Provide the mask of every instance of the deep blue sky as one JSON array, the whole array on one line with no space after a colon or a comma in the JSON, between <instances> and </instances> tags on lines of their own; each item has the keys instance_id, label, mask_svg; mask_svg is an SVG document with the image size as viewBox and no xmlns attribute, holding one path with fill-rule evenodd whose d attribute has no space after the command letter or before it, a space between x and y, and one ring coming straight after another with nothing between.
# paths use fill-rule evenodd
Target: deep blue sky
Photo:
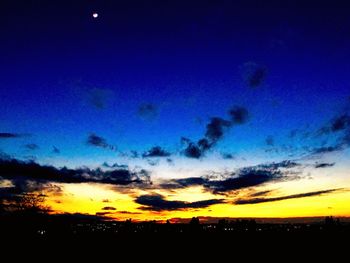
<instances>
[{"instance_id":1,"label":"deep blue sky","mask_svg":"<svg viewBox=\"0 0 350 263\"><path fill-rule=\"evenodd\" d=\"M247 109L250 117L245 124L228 128L224 135L198 162L209 157L220 159L219 153L231 153L248 159L255 152L270 149L265 159L281 158L293 154L302 155L324 145L330 146L337 138L337 134L323 138L315 133L344 110L349 99L350 37L350 18L346 4L328 3L284 1L264 5L256 1L174 1L1 1L0 32L0 133L11 133L17 137L0 139L0 150L21 159L36 158L40 162L77 166L104 160L119 161L120 156L134 149L141 154L154 146L160 146L173 154L173 159L182 156L184 146L180 141L183 136L195 142L204 136L207 124L212 117L228 118L228 110L236 105ZM86 142L91 134L104 138L107 144L118 148L91 146ZM262 68L264 73L260 83L253 87L248 83L251 71ZM272 139L272 145L265 144L268 137ZM96 20L92 16L93 11L100 15ZM298 131L296 136L289 136L294 129ZM60 152L52 153L54 145Z\"/></svg>"}]
</instances>

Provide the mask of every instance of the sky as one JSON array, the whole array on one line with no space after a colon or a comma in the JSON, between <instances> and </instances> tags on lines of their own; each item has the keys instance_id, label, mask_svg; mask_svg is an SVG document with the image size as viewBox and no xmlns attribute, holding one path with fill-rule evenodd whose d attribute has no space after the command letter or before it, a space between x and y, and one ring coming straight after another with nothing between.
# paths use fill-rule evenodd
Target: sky
<instances>
[{"instance_id":1,"label":"sky","mask_svg":"<svg viewBox=\"0 0 350 263\"><path fill-rule=\"evenodd\" d=\"M15 195L23 193L43 193L52 213L81 213L104 216L112 219L159 220L197 216L226 217L261 217L350 216L349 170L350 124L350 90L348 80L350 61L350 18L346 1L269 1L263 4L258 1L5 1L0 2L0 58L0 197L3 204L9 203Z\"/></svg>"}]
</instances>

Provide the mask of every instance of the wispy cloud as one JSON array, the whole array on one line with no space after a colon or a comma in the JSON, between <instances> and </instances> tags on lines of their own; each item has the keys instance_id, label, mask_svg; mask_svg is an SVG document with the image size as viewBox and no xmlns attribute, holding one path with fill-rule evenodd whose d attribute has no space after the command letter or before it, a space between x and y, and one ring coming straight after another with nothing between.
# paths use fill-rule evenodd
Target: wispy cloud
<instances>
[{"instance_id":1,"label":"wispy cloud","mask_svg":"<svg viewBox=\"0 0 350 263\"><path fill-rule=\"evenodd\" d=\"M29 150L36 150L40 148L37 144L31 143L30 144L26 144L24 147Z\"/></svg>"},{"instance_id":2,"label":"wispy cloud","mask_svg":"<svg viewBox=\"0 0 350 263\"><path fill-rule=\"evenodd\" d=\"M151 120L155 119L158 115L158 108L155 104L149 103L144 103L140 105L137 111L138 115L142 118L146 120Z\"/></svg>"},{"instance_id":3,"label":"wispy cloud","mask_svg":"<svg viewBox=\"0 0 350 263\"><path fill-rule=\"evenodd\" d=\"M265 80L267 75L267 71L266 67L258 64L254 62L245 62L241 67L242 76L244 81L248 87L253 88L257 88L261 86Z\"/></svg>"},{"instance_id":4,"label":"wispy cloud","mask_svg":"<svg viewBox=\"0 0 350 263\"><path fill-rule=\"evenodd\" d=\"M93 133L88 136L86 143L91 146L103 148L113 150L113 151L116 150L116 147L108 143L107 142L104 138L97 135Z\"/></svg>"},{"instance_id":5,"label":"wispy cloud","mask_svg":"<svg viewBox=\"0 0 350 263\"><path fill-rule=\"evenodd\" d=\"M278 163L263 164L255 166L242 168L234 172L225 172L223 173L217 172L210 175L199 177L191 177L187 178L173 179L160 185L162 188L169 189L184 188L194 186L202 186L207 190L217 194L258 186L267 183L285 180L293 180L298 178L293 173L292 175L287 172L283 171L283 169L291 169L299 166L299 164L295 162L286 160Z\"/></svg>"},{"instance_id":6,"label":"wispy cloud","mask_svg":"<svg viewBox=\"0 0 350 263\"><path fill-rule=\"evenodd\" d=\"M315 166L315 168L323 168L332 167L336 164L334 163L316 163Z\"/></svg>"},{"instance_id":7,"label":"wispy cloud","mask_svg":"<svg viewBox=\"0 0 350 263\"><path fill-rule=\"evenodd\" d=\"M95 108L98 109L102 109L106 108L109 102L113 96L114 94L112 90L108 89L97 88L93 88L87 91L87 99L90 104L91 105Z\"/></svg>"},{"instance_id":8,"label":"wispy cloud","mask_svg":"<svg viewBox=\"0 0 350 263\"><path fill-rule=\"evenodd\" d=\"M155 146L141 155L143 156L141 157L145 158L162 157L168 157L172 154L171 153L163 149L159 146Z\"/></svg>"},{"instance_id":9,"label":"wispy cloud","mask_svg":"<svg viewBox=\"0 0 350 263\"><path fill-rule=\"evenodd\" d=\"M340 189L332 189L317 191L304 193L291 195L277 197L265 198L257 198L239 199L233 202L237 205L254 204L269 202L272 202L290 199L303 198L307 197L318 196L331 193L342 190L344 190L339 188Z\"/></svg>"},{"instance_id":10,"label":"wispy cloud","mask_svg":"<svg viewBox=\"0 0 350 263\"><path fill-rule=\"evenodd\" d=\"M31 134L26 134L12 133L4 132L0 132L0 139L7 139L18 138L29 137L30 135Z\"/></svg>"}]
</instances>

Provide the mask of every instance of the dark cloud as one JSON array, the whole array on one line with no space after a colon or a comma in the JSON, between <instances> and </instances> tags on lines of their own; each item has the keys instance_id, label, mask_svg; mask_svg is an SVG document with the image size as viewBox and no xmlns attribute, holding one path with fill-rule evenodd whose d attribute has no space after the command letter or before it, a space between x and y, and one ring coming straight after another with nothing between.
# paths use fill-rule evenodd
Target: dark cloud
<instances>
[{"instance_id":1,"label":"dark cloud","mask_svg":"<svg viewBox=\"0 0 350 263\"><path fill-rule=\"evenodd\" d=\"M163 196L161 195L142 195L135 199L135 202L143 206L138 209L145 210L159 211L174 210L180 210L189 209L204 208L208 207L212 205L224 203L224 199L212 199L193 202L177 201L171 201L165 200Z\"/></svg>"},{"instance_id":2,"label":"dark cloud","mask_svg":"<svg viewBox=\"0 0 350 263\"><path fill-rule=\"evenodd\" d=\"M119 211L115 213L122 214L127 214L134 215L143 214L141 212L137 212L123 211Z\"/></svg>"},{"instance_id":3,"label":"dark cloud","mask_svg":"<svg viewBox=\"0 0 350 263\"><path fill-rule=\"evenodd\" d=\"M137 151L133 150L131 150L130 153L130 157L136 159L134 158L138 158L139 157L139 153Z\"/></svg>"},{"instance_id":4,"label":"dark cloud","mask_svg":"<svg viewBox=\"0 0 350 263\"><path fill-rule=\"evenodd\" d=\"M275 197L267 198L256 198L240 199L235 201L234 204L238 205L251 204L263 203L268 202L272 202L290 199L302 198L307 197L317 196L331 193L341 190L342 189L330 189L326 190L311 192L299 194L290 195L286 196Z\"/></svg>"},{"instance_id":5,"label":"dark cloud","mask_svg":"<svg viewBox=\"0 0 350 263\"><path fill-rule=\"evenodd\" d=\"M227 159L227 160L231 159L235 159L235 156L233 154L229 153L222 153L221 155L223 159Z\"/></svg>"},{"instance_id":6,"label":"dark cloud","mask_svg":"<svg viewBox=\"0 0 350 263\"><path fill-rule=\"evenodd\" d=\"M24 147L29 150L36 150L40 148L37 144L32 143L30 144L26 144Z\"/></svg>"},{"instance_id":7,"label":"dark cloud","mask_svg":"<svg viewBox=\"0 0 350 263\"><path fill-rule=\"evenodd\" d=\"M333 143L328 146L320 145L322 146L311 149L310 154L322 154L329 153L346 149L350 146L350 116L349 109L350 103L349 106L343 109L342 113L332 119L325 125L318 130L315 135L317 137L327 135L332 135L332 137L337 139Z\"/></svg>"},{"instance_id":8,"label":"dark cloud","mask_svg":"<svg viewBox=\"0 0 350 263\"><path fill-rule=\"evenodd\" d=\"M267 73L267 69L263 66L257 64L253 62L246 62L242 67L242 73L244 81L248 87L252 88L256 88L262 85L266 78Z\"/></svg>"},{"instance_id":9,"label":"dark cloud","mask_svg":"<svg viewBox=\"0 0 350 263\"><path fill-rule=\"evenodd\" d=\"M112 214L112 212L96 212L95 215L101 217L102 217Z\"/></svg>"},{"instance_id":10,"label":"dark cloud","mask_svg":"<svg viewBox=\"0 0 350 263\"><path fill-rule=\"evenodd\" d=\"M87 143L87 144L91 146L103 148L112 150L116 150L116 147L107 143L106 139L103 138L95 134L91 134L88 136Z\"/></svg>"},{"instance_id":11,"label":"dark cloud","mask_svg":"<svg viewBox=\"0 0 350 263\"><path fill-rule=\"evenodd\" d=\"M213 117L207 125L206 128L205 139L199 140L198 145L204 144L201 146L206 147L210 148L210 147L223 137L224 133L224 129L229 127L231 126L231 122L218 117Z\"/></svg>"},{"instance_id":12,"label":"dark cloud","mask_svg":"<svg viewBox=\"0 0 350 263\"><path fill-rule=\"evenodd\" d=\"M181 142L187 145L183 152L183 153L186 157L199 159L199 158L203 157L203 156L205 152L208 148L206 147L204 148L200 145L191 141L187 138L182 137Z\"/></svg>"},{"instance_id":13,"label":"dark cloud","mask_svg":"<svg viewBox=\"0 0 350 263\"><path fill-rule=\"evenodd\" d=\"M137 112L140 117L147 120L152 120L157 117L158 113L158 107L155 105L151 103L145 103L140 105Z\"/></svg>"},{"instance_id":14,"label":"dark cloud","mask_svg":"<svg viewBox=\"0 0 350 263\"><path fill-rule=\"evenodd\" d=\"M25 134L11 133L1 132L0 135L0 139L4 139L19 138L25 137L29 136L29 134Z\"/></svg>"},{"instance_id":15,"label":"dark cloud","mask_svg":"<svg viewBox=\"0 0 350 263\"><path fill-rule=\"evenodd\" d=\"M105 207L104 207L101 209L107 211L110 210L116 210L116 208L115 207L107 206Z\"/></svg>"},{"instance_id":16,"label":"dark cloud","mask_svg":"<svg viewBox=\"0 0 350 263\"><path fill-rule=\"evenodd\" d=\"M232 173L230 177L223 180L209 180L204 186L211 190L215 193L219 193L236 190L261 185L265 183L275 181L279 181L285 177L280 170L272 170L252 168L243 168L237 175Z\"/></svg>"},{"instance_id":17,"label":"dark cloud","mask_svg":"<svg viewBox=\"0 0 350 263\"><path fill-rule=\"evenodd\" d=\"M59 169L52 166L46 166L40 165L34 162L25 162L13 159L8 160L0 160L0 173L2 178L12 180L15 184L31 181L41 184L53 182L64 183L73 183L92 182L97 183L118 185L141 184L150 184L150 177L147 171L143 170L139 171L132 171L125 169L118 169L106 171L99 169L80 168L76 169L61 168Z\"/></svg>"},{"instance_id":18,"label":"dark cloud","mask_svg":"<svg viewBox=\"0 0 350 263\"><path fill-rule=\"evenodd\" d=\"M335 163L316 163L315 166L315 168L324 168L331 167L335 165Z\"/></svg>"},{"instance_id":19,"label":"dark cloud","mask_svg":"<svg viewBox=\"0 0 350 263\"><path fill-rule=\"evenodd\" d=\"M97 109L104 109L108 104L110 100L113 96L113 91L108 89L95 88L88 90L87 97L88 101L91 105Z\"/></svg>"},{"instance_id":20,"label":"dark cloud","mask_svg":"<svg viewBox=\"0 0 350 263\"><path fill-rule=\"evenodd\" d=\"M209 122L206 126L204 137L195 142L187 138L183 137L181 139L182 144L186 145L185 150L184 148L183 153L186 157L198 159L204 156L206 152L216 145L218 141L222 139L226 131L234 125L242 124L246 122L248 118L248 112L244 107L235 106L228 112L232 120L226 120L222 118L218 117L212 117Z\"/></svg>"},{"instance_id":21,"label":"dark cloud","mask_svg":"<svg viewBox=\"0 0 350 263\"><path fill-rule=\"evenodd\" d=\"M147 159L147 163L152 166L155 166L159 164L159 160L157 159L158 160Z\"/></svg>"},{"instance_id":22,"label":"dark cloud","mask_svg":"<svg viewBox=\"0 0 350 263\"><path fill-rule=\"evenodd\" d=\"M274 191L272 190L266 190L264 191L260 191L250 194L250 197L264 196L269 194Z\"/></svg>"},{"instance_id":23,"label":"dark cloud","mask_svg":"<svg viewBox=\"0 0 350 263\"><path fill-rule=\"evenodd\" d=\"M106 162L105 161L102 165L102 167L109 168L117 168L128 169L128 165L121 164L115 163L111 165Z\"/></svg>"},{"instance_id":24,"label":"dark cloud","mask_svg":"<svg viewBox=\"0 0 350 263\"><path fill-rule=\"evenodd\" d=\"M154 146L156 147L153 147L148 151L142 154L142 157L145 158L162 157L169 157L171 154L165 150L163 149L159 146Z\"/></svg>"},{"instance_id":25,"label":"dark cloud","mask_svg":"<svg viewBox=\"0 0 350 263\"><path fill-rule=\"evenodd\" d=\"M350 127L350 116L346 114L340 116L333 120L331 124L330 129L332 132L336 132L339 131L344 130Z\"/></svg>"},{"instance_id":26,"label":"dark cloud","mask_svg":"<svg viewBox=\"0 0 350 263\"><path fill-rule=\"evenodd\" d=\"M302 165L294 161L290 160L284 160L280 162L274 162L266 164L263 164L256 166L265 169L273 169L275 170L281 168L292 168L297 167Z\"/></svg>"},{"instance_id":27,"label":"dark cloud","mask_svg":"<svg viewBox=\"0 0 350 263\"><path fill-rule=\"evenodd\" d=\"M167 158L166 161L169 165L174 165L174 163L173 159L169 158Z\"/></svg>"},{"instance_id":28,"label":"dark cloud","mask_svg":"<svg viewBox=\"0 0 350 263\"><path fill-rule=\"evenodd\" d=\"M297 178L290 175L282 169L290 169L301 165L292 161L287 160L278 163L264 164L251 167L247 167L240 169L236 172L226 173L219 173L214 176L192 177L188 178L174 179L160 185L163 189L170 189L183 188L201 185L207 190L216 193L222 193L261 185L266 183L284 180L291 180Z\"/></svg>"},{"instance_id":29,"label":"dark cloud","mask_svg":"<svg viewBox=\"0 0 350 263\"><path fill-rule=\"evenodd\" d=\"M53 148L52 153L56 154L60 154L60 149L59 149L55 146L53 146Z\"/></svg>"},{"instance_id":30,"label":"dark cloud","mask_svg":"<svg viewBox=\"0 0 350 263\"><path fill-rule=\"evenodd\" d=\"M333 146L330 146L318 147L311 149L311 154L322 154L334 152L339 151L343 149L343 146L341 144L337 144Z\"/></svg>"},{"instance_id":31,"label":"dark cloud","mask_svg":"<svg viewBox=\"0 0 350 263\"><path fill-rule=\"evenodd\" d=\"M234 106L233 108L229 110L229 116L230 114L232 124L243 124L247 122L249 118L249 114L247 109L243 107L238 106Z\"/></svg>"}]
</instances>

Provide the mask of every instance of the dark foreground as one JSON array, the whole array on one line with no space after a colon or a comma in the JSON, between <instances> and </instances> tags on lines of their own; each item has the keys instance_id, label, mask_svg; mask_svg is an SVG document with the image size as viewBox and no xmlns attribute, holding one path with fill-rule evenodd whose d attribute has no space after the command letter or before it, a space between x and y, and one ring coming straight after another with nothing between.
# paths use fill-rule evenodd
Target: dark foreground
<instances>
[{"instance_id":1,"label":"dark foreground","mask_svg":"<svg viewBox=\"0 0 350 263\"><path fill-rule=\"evenodd\" d=\"M47 261L52 259L63 260L74 257L80 261L97 256L99 261L112 257L115 262L125 258L129 260L151 260L172 261L193 258L196 262L201 260L217 262L222 261L236 261L240 258L251 260L269 260L274 259L280 261L313 260L317 257L333 260L344 257L347 253L348 240L350 236L350 224L328 218L322 222L311 224L276 224L269 223L260 224L252 220L221 221L211 224L200 224L198 220L192 219L189 223L173 224L168 223L162 224L154 222L133 223L132 221L119 222L103 221L89 218L72 216L46 216L33 218L12 216L7 218L2 217L0 226L1 250L15 258L21 258Z\"/></svg>"},{"instance_id":2,"label":"dark foreground","mask_svg":"<svg viewBox=\"0 0 350 263\"><path fill-rule=\"evenodd\" d=\"M0 232L1 236L26 238L29 239L46 240L63 238L64 239L112 239L125 238L148 237L213 237L217 236L234 237L253 236L257 238L271 235L280 236L315 236L338 235L350 235L350 223L341 221L327 216L323 221L310 223L258 223L254 220L246 220L242 219L232 220L219 219L217 223L200 223L199 218L193 218L186 223L158 223L154 221L142 222L133 222L132 220L120 221L106 221L99 218L82 215L46 215L10 214L5 216L0 216Z\"/></svg>"}]
</instances>

